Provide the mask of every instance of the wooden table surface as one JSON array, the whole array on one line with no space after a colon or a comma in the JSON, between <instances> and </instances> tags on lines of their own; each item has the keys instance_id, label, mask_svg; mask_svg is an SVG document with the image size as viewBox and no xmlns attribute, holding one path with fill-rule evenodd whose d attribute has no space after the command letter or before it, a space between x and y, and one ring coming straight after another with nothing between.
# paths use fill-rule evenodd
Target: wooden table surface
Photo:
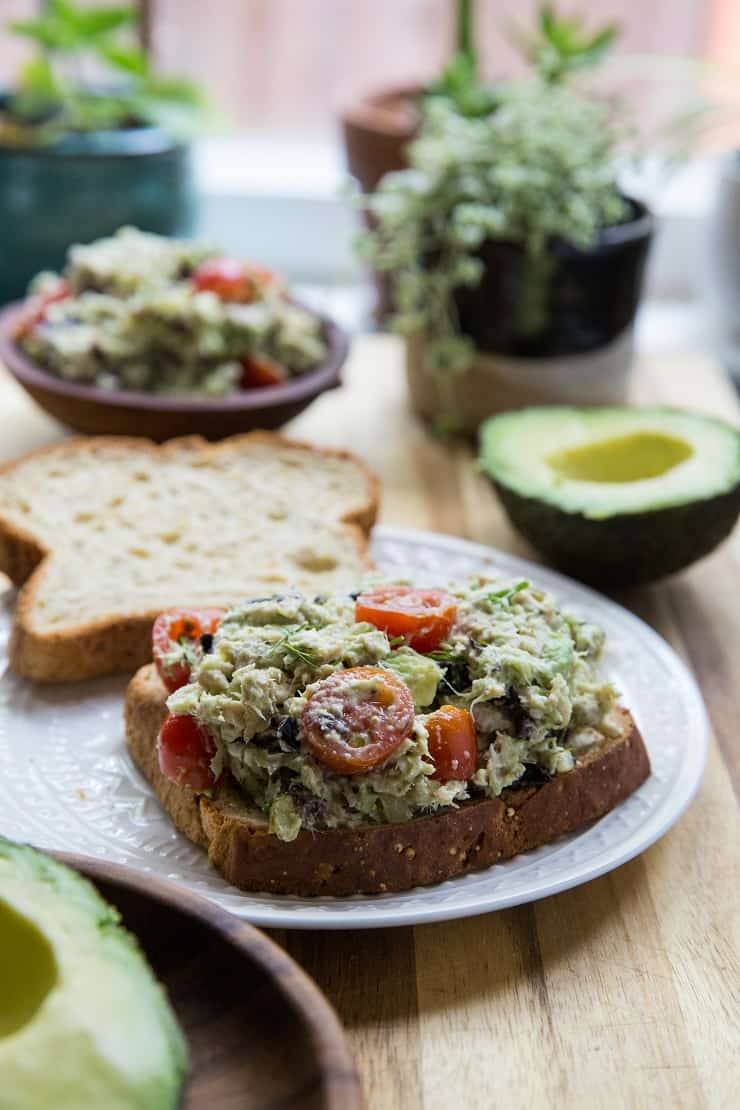
<instances>
[{"instance_id":1,"label":"wooden table surface","mask_svg":"<svg viewBox=\"0 0 740 1110\"><path fill-rule=\"evenodd\" d=\"M737 798L740 767L740 527L728 543L693 569L660 585L614 595L667 638L692 667L703 690L714 734L704 783L691 808L660 842L611 874L572 891L527 906L455 922L379 931L273 934L321 985L346 1024L364 1081L368 1110L417 1110L628 1107L679 1108L740 1106L740 864ZM408 413L399 347L392 337L371 337L356 342L344 388L322 398L289 427L298 436L355 450L378 472L383 484L382 521L451 533L532 557L532 553L509 527L489 486L472 468L469 448L431 440ZM642 360L635 374L635 399L693 407L740 423L740 409L732 389L703 355ZM0 456L6 457L53 440L61 434L10 381L0 378Z\"/></svg>"}]
</instances>

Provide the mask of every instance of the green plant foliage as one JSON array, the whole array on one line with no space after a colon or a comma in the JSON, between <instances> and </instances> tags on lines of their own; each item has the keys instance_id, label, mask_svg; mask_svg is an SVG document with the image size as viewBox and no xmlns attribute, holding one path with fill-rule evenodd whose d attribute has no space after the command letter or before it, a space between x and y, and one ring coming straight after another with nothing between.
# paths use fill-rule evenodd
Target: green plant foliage
<instances>
[{"instance_id":1,"label":"green plant foliage","mask_svg":"<svg viewBox=\"0 0 740 1110\"><path fill-rule=\"evenodd\" d=\"M545 83L554 84L564 81L575 71L598 65L616 40L618 30L615 24L606 25L589 34L583 29L583 21L577 17L560 17L551 4L545 4L539 9L536 32L532 33L521 31L515 32L514 38L533 69ZM426 95L448 98L460 114L473 117L485 115L497 106L496 90L481 79L478 62L478 49L475 19L475 0L456 0L456 49L438 78L427 87Z\"/></svg>"},{"instance_id":2,"label":"green plant foliage","mask_svg":"<svg viewBox=\"0 0 740 1110\"><path fill-rule=\"evenodd\" d=\"M408 147L409 171L387 175L374 195L366 200L375 227L358 241L360 253L376 270L389 274L396 311L391 324L403 334L422 333L433 339L428 357L436 370L449 373L466 366L472 354L470 341L460 333L455 311L455 290L480 283L484 266L479 253L486 240L504 240L520 245L525 253L526 274L518 307L517 327L524 334L536 334L546 323L548 294L556 265L549 244L558 239L583 249L593 246L601 229L624 218L627 209L616 185L615 152L621 135L606 101L568 88L567 79L576 71L599 63L616 38L616 28L610 25L586 34L580 19L559 17L549 3L540 8L535 33L517 36L533 71L525 79L486 85L479 77L473 0L458 0L456 51L438 79L426 91L421 104L422 124L418 138Z\"/></svg>"},{"instance_id":3,"label":"green plant foliage","mask_svg":"<svg viewBox=\"0 0 740 1110\"><path fill-rule=\"evenodd\" d=\"M136 41L132 32L137 20L136 5L89 6L66 0L49 0L37 18L9 23L9 30L36 43L40 53L22 68L15 92L5 107L5 126L0 131L1 140L35 145L56 140L68 133L142 125L160 125L184 139L202 126L206 118L205 98L197 85L183 78L157 75L146 52ZM91 65L102 75L93 86L84 78Z\"/></svg>"},{"instance_id":4,"label":"green plant foliage","mask_svg":"<svg viewBox=\"0 0 740 1110\"><path fill-rule=\"evenodd\" d=\"M558 238L585 250L593 245L602 227L620 221L627 211L616 182L615 153L623 131L613 122L608 104L558 84L550 85L535 77L498 85L496 110L480 118L463 117L449 100L431 97L426 102L420 135L408 148L410 170L387 175L367 202L376 227L361 238L360 252L377 270L390 274L396 310L392 325L404 334L423 333L435 339L429 356L438 371L454 371L466 365L471 353L469 341L458 331L453 292L461 286L478 284L484 267L478 252L487 239L506 240L522 245L530 274L518 324L524 331L535 332L542 326L552 265L549 243Z\"/></svg>"},{"instance_id":5,"label":"green plant foliage","mask_svg":"<svg viewBox=\"0 0 740 1110\"><path fill-rule=\"evenodd\" d=\"M457 0L456 11L456 50L438 78L425 90L425 95L449 99L460 114L473 117L487 114L495 108L496 100L494 91L480 79L478 63L475 23L475 0Z\"/></svg>"},{"instance_id":6,"label":"green plant foliage","mask_svg":"<svg viewBox=\"0 0 740 1110\"><path fill-rule=\"evenodd\" d=\"M495 90L478 79L476 63L467 53L457 52L452 57L436 81L430 84L425 93L426 97L437 97L449 100L459 114L471 117L479 117L489 114L495 107L497 102Z\"/></svg>"},{"instance_id":7,"label":"green plant foliage","mask_svg":"<svg viewBox=\"0 0 740 1110\"><path fill-rule=\"evenodd\" d=\"M16 34L32 39L45 49L66 52L75 51L95 43L124 27L136 24L136 9L130 6L122 7L90 7L78 6L66 0L49 0L39 18L11 22L8 28Z\"/></svg>"},{"instance_id":8,"label":"green plant foliage","mask_svg":"<svg viewBox=\"0 0 740 1110\"><path fill-rule=\"evenodd\" d=\"M575 70L594 66L600 63L613 44L618 34L617 26L610 24L589 35L583 29L583 22L579 17L568 18L558 17L551 4L544 4L539 11L538 33L531 37L520 36L529 61L544 80L550 83L557 83L563 80Z\"/></svg>"}]
</instances>

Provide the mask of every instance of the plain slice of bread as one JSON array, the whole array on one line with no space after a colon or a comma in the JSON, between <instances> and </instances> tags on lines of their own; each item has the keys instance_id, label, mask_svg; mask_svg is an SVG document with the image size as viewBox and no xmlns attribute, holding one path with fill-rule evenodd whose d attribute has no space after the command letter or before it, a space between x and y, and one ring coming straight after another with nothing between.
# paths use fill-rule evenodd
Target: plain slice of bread
<instances>
[{"instance_id":1,"label":"plain slice of bread","mask_svg":"<svg viewBox=\"0 0 740 1110\"><path fill-rule=\"evenodd\" d=\"M621 733L588 750L573 770L543 784L506 789L499 798L465 803L460 808L398 824L376 825L353 830L303 831L289 844L268 833L264 817L248 807L242 794L232 786L218 786L212 797L198 796L164 777L158 767L157 738L166 710L166 692L153 665L142 667L129 684L125 705L126 737L130 755L153 787L176 827L207 851L210 862L233 885L246 891L262 891L306 897L396 892L449 879L490 865L556 839L601 817L630 795L651 773L645 745L630 712L621 708Z\"/></svg>"},{"instance_id":2,"label":"plain slice of bread","mask_svg":"<svg viewBox=\"0 0 740 1110\"><path fill-rule=\"evenodd\" d=\"M0 568L21 588L10 647L11 666L21 674L43 681L75 680L117 672L130 673L151 657L150 636L152 621L161 610L176 607L231 606L250 596L264 596L293 589L313 593L347 589L356 585L369 568L368 533L377 513L377 481L364 465L348 453L322 450L267 433L253 433L212 444L193 436L156 446L147 440L103 437L71 439L0 468Z\"/></svg>"}]
</instances>

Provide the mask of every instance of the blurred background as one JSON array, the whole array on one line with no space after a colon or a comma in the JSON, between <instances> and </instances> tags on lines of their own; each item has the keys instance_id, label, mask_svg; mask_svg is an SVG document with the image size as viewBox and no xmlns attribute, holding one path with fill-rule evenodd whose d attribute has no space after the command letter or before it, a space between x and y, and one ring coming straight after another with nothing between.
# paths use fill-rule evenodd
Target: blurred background
<instances>
[{"instance_id":1,"label":"blurred background","mask_svg":"<svg viewBox=\"0 0 740 1110\"><path fill-rule=\"evenodd\" d=\"M163 68L186 73L203 84L236 133L332 138L335 132L337 108L360 90L423 80L440 68L449 53L455 14L447 0L212 0L149 0L141 6L144 32ZM591 0L563 5L563 10L580 11L594 24L616 21L621 31L617 49L620 53L694 57L731 65L740 63L740 4L732 0ZM514 25L533 24L539 4L536 0L479 0L478 15L482 69L490 77L522 67L521 58L506 32ZM7 83L29 49L6 34L0 44L0 81ZM0 0L0 10L5 20L29 17L38 8L38 0Z\"/></svg>"},{"instance_id":2,"label":"blurred background","mask_svg":"<svg viewBox=\"0 0 740 1110\"><path fill-rule=\"evenodd\" d=\"M353 248L358 219L350 196L339 114L367 91L426 82L439 72L452 51L455 6L447 0L203 0L149 0L139 5L139 33L162 72L182 74L200 83L214 110L214 120L194 144L198 212L196 233L286 272L303 295L354 329L374 326L372 288ZM624 174L630 193L646 199L659 219L659 231L650 259L637 338L651 348L713 343L711 305L711 235L722 159L740 138L740 2L729 0L594 0L560 5L563 11L580 13L590 27L616 23L620 35L598 81L631 97L639 126L646 129L646 151L639 168L625 162ZM521 71L523 63L515 34L535 23L539 4L531 0L478 0L477 39L481 72L491 80ZM701 126L689 132L678 127L681 158L668 174L651 130L685 117L701 103ZM10 86L34 46L4 30L0 34L0 85ZM1 23L35 16L44 5L37 0L0 0Z\"/></svg>"}]
</instances>

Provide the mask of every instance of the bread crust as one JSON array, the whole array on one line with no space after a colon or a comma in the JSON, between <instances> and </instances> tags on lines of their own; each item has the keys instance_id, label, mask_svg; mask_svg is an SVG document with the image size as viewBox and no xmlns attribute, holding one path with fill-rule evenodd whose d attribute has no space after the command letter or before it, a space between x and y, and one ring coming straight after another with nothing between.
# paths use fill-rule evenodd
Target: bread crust
<instances>
[{"instance_id":1,"label":"bread crust","mask_svg":"<svg viewBox=\"0 0 740 1110\"><path fill-rule=\"evenodd\" d=\"M166 692L152 664L140 669L129 684L125 702L126 740L131 757L153 787L176 827L208 852L209 861L231 883L240 889L308 897L397 892L435 883L481 869L544 844L601 817L630 795L650 775L650 764L642 737L628 709L619 709L622 729L618 736L589 751L575 769L540 785L509 788L498 798L467 802L457 809L396 824L313 832L304 830L289 844L268 833L263 816L250 812L238 790L227 786L217 788L212 798L200 797L166 779L159 770L156 747L158 733L166 713Z\"/></svg>"},{"instance_id":2,"label":"bread crust","mask_svg":"<svg viewBox=\"0 0 740 1110\"><path fill-rule=\"evenodd\" d=\"M4 516L0 506L0 568L20 590L9 645L10 666L18 673L38 681L59 682L74 681L118 673L130 674L151 657L151 627L160 609L129 612L126 616L87 622L55 631L37 631L33 626L33 614L49 561L55 556L34 537L32 530L23 530ZM369 555L369 532L376 519L379 505L379 481L364 462L347 451L319 447L270 432L254 431L213 444L198 436L179 437L161 445L142 438L106 436L96 437L73 437L22 456L0 466L0 475L11 473L30 459L52 455L67 458L82 448L89 452L91 446L109 449L137 451L155 460L187 450L238 450L243 445L259 442L281 448L296 448L321 457L342 459L358 467L365 479L366 500L337 522L345 525L355 544L360 561L371 569L373 565Z\"/></svg>"}]
</instances>

